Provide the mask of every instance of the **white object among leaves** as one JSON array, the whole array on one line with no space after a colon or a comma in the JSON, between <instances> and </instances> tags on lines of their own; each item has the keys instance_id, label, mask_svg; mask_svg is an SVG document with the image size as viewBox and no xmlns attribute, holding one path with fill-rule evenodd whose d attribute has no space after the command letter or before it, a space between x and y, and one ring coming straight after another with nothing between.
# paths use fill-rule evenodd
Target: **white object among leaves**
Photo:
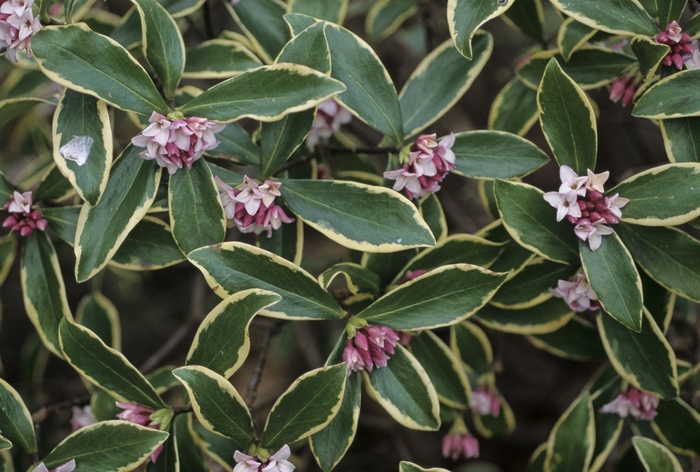
<instances>
[{"instance_id":1,"label":"white object among leaves","mask_svg":"<svg viewBox=\"0 0 700 472\"><path fill-rule=\"evenodd\" d=\"M80 166L85 164L90 153L94 140L89 136L74 136L74 138L58 149L60 153L65 159L76 162Z\"/></svg>"}]
</instances>

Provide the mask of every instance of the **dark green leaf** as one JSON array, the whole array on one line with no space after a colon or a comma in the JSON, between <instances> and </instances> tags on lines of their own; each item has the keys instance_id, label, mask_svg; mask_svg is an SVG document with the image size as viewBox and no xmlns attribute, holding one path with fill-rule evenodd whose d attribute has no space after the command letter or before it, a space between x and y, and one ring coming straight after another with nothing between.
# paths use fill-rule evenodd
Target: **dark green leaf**
<instances>
[{"instance_id":1,"label":"dark green leaf","mask_svg":"<svg viewBox=\"0 0 700 472\"><path fill-rule=\"evenodd\" d=\"M226 125L224 130L216 134L216 137L221 143L213 150L206 153L215 157L226 159L233 159L239 161L244 164L259 165L260 148L252 140L246 131L237 123L231 123ZM210 165L215 175L218 175L215 169L217 166ZM236 185L240 183L242 177L239 176L238 181ZM233 183L226 181L231 185Z\"/></svg>"},{"instance_id":2,"label":"dark green leaf","mask_svg":"<svg viewBox=\"0 0 700 472\"><path fill-rule=\"evenodd\" d=\"M517 0L503 15L503 19L510 24L525 34L537 40L544 40L544 15L541 0Z\"/></svg>"},{"instance_id":3,"label":"dark green leaf","mask_svg":"<svg viewBox=\"0 0 700 472\"><path fill-rule=\"evenodd\" d=\"M501 286L497 293L492 298L490 303L498 307L512 310L532 307L551 297L550 288L556 287L559 280L567 280L574 275L577 269L574 265L565 265L541 259L535 259L521 271Z\"/></svg>"},{"instance_id":4,"label":"dark green leaf","mask_svg":"<svg viewBox=\"0 0 700 472\"><path fill-rule=\"evenodd\" d=\"M51 165L49 169L43 176L34 194L35 201L43 201L60 202L65 200L70 197L75 195L75 190L68 179L62 175L57 165Z\"/></svg>"},{"instance_id":5,"label":"dark green leaf","mask_svg":"<svg viewBox=\"0 0 700 472\"><path fill-rule=\"evenodd\" d=\"M538 118L537 99L537 91L528 86L516 76L516 77L506 84L496 97L491 105L488 122L489 129L504 131L521 136L525 135Z\"/></svg>"},{"instance_id":6,"label":"dark green leaf","mask_svg":"<svg viewBox=\"0 0 700 472\"><path fill-rule=\"evenodd\" d=\"M562 327L573 317L574 313L563 300L551 298L543 303L524 309L504 309L488 304L476 313L475 319L490 328L505 332L520 334L544 334L552 332Z\"/></svg>"},{"instance_id":7,"label":"dark green leaf","mask_svg":"<svg viewBox=\"0 0 700 472\"><path fill-rule=\"evenodd\" d=\"M276 59L276 63L287 62L301 64L316 70L325 74L329 74L331 70L331 59L329 47L326 39L324 23L319 22L307 28L289 41Z\"/></svg>"},{"instance_id":8,"label":"dark green leaf","mask_svg":"<svg viewBox=\"0 0 700 472\"><path fill-rule=\"evenodd\" d=\"M277 121L261 124L260 145L261 149L259 171L259 179L263 180L268 178L286 162L305 140L311 129L315 119L315 111L311 109L296 113L289 114Z\"/></svg>"},{"instance_id":9,"label":"dark green leaf","mask_svg":"<svg viewBox=\"0 0 700 472\"><path fill-rule=\"evenodd\" d=\"M656 83L645 92L638 101L632 112L633 116L643 117L653 119L662 119L695 116L700 115L700 96L694 92L693 86L698 83L700 76L700 69L682 71L665 78Z\"/></svg>"},{"instance_id":10,"label":"dark green leaf","mask_svg":"<svg viewBox=\"0 0 700 472\"><path fill-rule=\"evenodd\" d=\"M18 98L11 98L0 101L0 127L17 117L26 111L41 103L52 103L41 98L25 97L20 97Z\"/></svg>"},{"instance_id":11,"label":"dark green leaf","mask_svg":"<svg viewBox=\"0 0 700 472\"><path fill-rule=\"evenodd\" d=\"M182 75L185 78L211 79L220 78L229 78L246 71L263 65L259 58L238 42L225 39L214 39L200 43L186 51L186 61L184 71ZM221 135L217 133L217 138L221 140Z\"/></svg>"},{"instance_id":12,"label":"dark green leaf","mask_svg":"<svg viewBox=\"0 0 700 472\"><path fill-rule=\"evenodd\" d=\"M681 162L700 162L700 117L682 118L661 120L660 125L668 158L672 163Z\"/></svg>"},{"instance_id":13,"label":"dark green leaf","mask_svg":"<svg viewBox=\"0 0 700 472\"><path fill-rule=\"evenodd\" d=\"M514 0L506 0L498 2L488 2L464 0L449 0L447 7L447 20L451 36L457 49L468 59L472 59L473 55L472 47L472 41L477 29L487 21L500 15L506 11L513 4Z\"/></svg>"},{"instance_id":14,"label":"dark green leaf","mask_svg":"<svg viewBox=\"0 0 700 472\"><path fill-rule=\"evenodd\" d=\"M98 292L91 292L81 300L76 313L76 322L90 330L102 340L107 345L118 351L121 350L121 332L119 316L116 308L108 298Z\"/></svg>"},{"instance_id":15,"label":"dark green leaf","mask_svg":"<svg viewBox=\"0 0 700 472\"><path fill-rule=\"evenodd\" d=\"M269 64L276 57L291 37L283 18L286 11L284 3L274 0L257 0L253 2L238 2L231 7L228 3L226 5L230 13L249 39L260 56Z\"/></svg>"},{"instance_id":16,"label":"dark green leaf","mask_svg":"<svg viewBox=\"0 0 700 472\"><path fill-rule=\"evenodd\" d=\"M42 215L47 221L49 227L57 233L60 238L73 247L75 237L77 224L82 206L64 206L62 207L42 208Z\"/></svg>"},{"instance_id":17,"label":"dark green leaf","mask_svg":"<svg viewBox=\"0 0 700 472\"><path fill-rule=\"evenodd\" d=\"M682 467L674 455L663 445L653 440L642 437L633 437L632 442L639 457L648 472L662 471L675 472L682 472Z\"/></svg>"},{"instance_id":18,"label":"dark green leaf","mask_svg":"<svg viewBox=\"0 0 700 472\"><path fill-rule=\"evenodd\" d=\"M574 18L567 18L560 27L557 38L557 43L564 59L568 61L573 53L586 42L596 34L597 30L590 27L582 23L577 22Z\"/></svg>"},{"instance_id":19,"label":"dark green leaf","mask_svg":"<svg viewBox=\"0 0 700 472\"><path fill-rule=\"evenodd\" d=\"M658 33L658 27L638 2L613 0L600 0L596 2L583 2L575 0L552 0L555 7L580 22L593 28L611 33L624 35L639 34L653 36Z\"/></svg>"},{"instance_id":20,"label":"dark green leaf","mask_svg":"<svg viewBox=\"0 0 700 472\"><path fill-rule=\"evenodd\" d=\"M365 28L370 37L377 39L382 39L394 33L401 25L406 20L415 14L419 9L417 0L381 0L373 4L368 13Z\"/></svg>"},{"instance_id":21,"label":"dark green leaf","mask_svg":"<svg viewBox=\"0 0 700 472\"><path fill-rule=\"evenodd\" d=\"M573 403L556 423L550 434L544 466L545 470L553 472L557 471L572 472L579 471L583 472L587 471L593 455L595 440L595 428L593 408L589 394L585 392Z\"/></svg>"},{"instance_id":22,"label":"dark green leaf","mask_svg":"<svg viewBox=\"0 0 700 472\"><path fill-rule=\"evenodd\" d=\"M110 264L130 270L155 270L168 267L186 259L176 244L170 229L165 223L158 219L146 216L129 233L112 259Z\"/></svg>"},{"instance_id":23,"label":"dark green leaf","mask_svg":"<svg viewBox=\"0 0 700 472\"><path fill-rule=\"evenodd\" d=\"M493 352L489 341L482 329L475 325L469 322L464 322L452 326L451 331L450 344L453 351L465 366L470 370L480 375L491 371L493 362Z\"/></svg>"},{"instance_id":24,"label":"dark green leaf","mask_svg":"<svg viewBox=\"0 0 700 472\"><path fill-rule=\"evenodd\" d=\"M606 353L601 342L600 337L595 327L588 322L578 317L573 317L567 324L552 333L531 335L527 337L529 341L537 347L562 358L580 361L587 361L604 358Z\"/></svg>"},{"instance_id":25,"label":"dark green leaf","mask_svg":"<svg viewBox=\"0 0 700 472\"><path fill-rule=\"evenodd\" d=\"M22 448L26 452L30 453L36 451L37 447L33 422L30 414L22 399L16 390L5 381L0 378L0 430L5 437Z\"/></svg>"},{"instance_id":26,"label":"dark green leaf","mask_svg":"<svg viewBox=\"0 0 700 472\"><path fill-rule=\"evenodd\" d=\"M288 7L288 11L292 13L307 15L311 17L329 21L338 24L342 24L345 16L348 5L348 0L291 0ZM290 15L284 15L286 19Z\"/></svg>"},{"instance_id":27,"label":"dark green leaf","mask_svg":"<svg viewBox=\"0 0 700 472\"><path fill-rule=\"evenodd\" d=\"M644 36L636 36L631 43L631 48L635 55L639 61L640 72L646 81L650 81L656 71L662 60L668 53L670 49L667 45L657 43L651 38Z\"/></svg>"},{"instance_id":28,"label":"dark green leaf","mask_svg":"<svg viewBox=\"0 0 700 472\"><path fill-rule=\"evenodd\" d=\"M678 399L666 401L662 400L656 410L657 415L652 422L652 428L666 446L677 453L684 454L700 455L700 445L697 440L700 435L700 414L679 398Z\"/></svg>"}]
</instances>

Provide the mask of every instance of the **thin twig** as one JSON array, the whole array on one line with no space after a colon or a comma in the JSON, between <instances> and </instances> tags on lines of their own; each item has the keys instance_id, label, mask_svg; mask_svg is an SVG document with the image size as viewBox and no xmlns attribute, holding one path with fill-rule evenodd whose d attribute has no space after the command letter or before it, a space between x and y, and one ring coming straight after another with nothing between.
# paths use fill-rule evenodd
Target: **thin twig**
<instances>
[{"instance_id":1,"label":"thin twig","mask_svg":"<svg viewBox=\"0 0 700 472\"><path fill-rule=\"evenodd\" d=\"M76 397L49 405L43 407L32 414L32 422L37 426L55 414L59 413L62 410L74 406L83 406L89 402L90 398L89 396L79 396L81 397Z\"/></svg>"},{"instance_id":2,"label":"thin twig","mask_svg":"<svg viewBox=\"0 0 700 472\"><path fill-rule=\"evenodd\" d=\"M339 147L327 147L326 150L332 154L381 154L397 153L400 152L400 149L395 147L353 147L349 148Z\"/></svg>"},{"instance_id":3,"label":"thin twig","mask_svg":"<svg viewBox=\"0 0 700 472\"><path fill-rule=\"evenodd\" d=\"M253 407L257 394L257 390L261 381L271 340L275 331L277 330L277 323L270 323L265 329L263 333L263 337L261 349L259 353L253 373L249 382L245 401L249 408Z\"/></svg>"}]
</instances>

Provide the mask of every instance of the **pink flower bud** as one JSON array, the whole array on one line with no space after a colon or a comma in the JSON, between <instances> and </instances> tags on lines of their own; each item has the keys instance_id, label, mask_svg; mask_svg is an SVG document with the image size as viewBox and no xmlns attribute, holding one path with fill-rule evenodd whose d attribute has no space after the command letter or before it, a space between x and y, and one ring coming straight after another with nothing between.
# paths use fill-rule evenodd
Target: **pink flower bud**
<instances>
[{"instance_id":1,"label":"pink flower bud","mask_svg":"<svg viewBox=\"0 0 700 472\"><path fill-rule=\"evenodd\" d=\"M662 32L656 35L656 42L662 44L669 44L670 40L668 35L666 32Z\"/></svg>"},{"instance_id":2,"label":"pink flower bud","mask_svg":"<svg viewBox=\"0 0 700 472\"><path fill-rule=\"evenodd\" d=\"M673 61L671 55L666 55L662 60L662 64L665 66L669 66L673 65Z\"/></svg>"},{"instance_id":3,"label":"pink flower bud","mask_svg":"<svg viewBox=\"0 0 700 472\"><path fill-rule=\"evenodd\" d=\"M676 53L675 53L671 55L672 59L672 62L675 67L680 70L683 68L684 63L682 58L680 54Z\"/></svg>"},{"instance_id":4,"label":"pink flower bud","mask_svg":"<svg viewBox=\"0 0 700 472\"><path fill-rule=\"evenodd\" d=\"M10 215L4 220L2 226L5 227L11 227L17 224L18 222L16 218L14 216Z\"/></svg>"}]
</instances>

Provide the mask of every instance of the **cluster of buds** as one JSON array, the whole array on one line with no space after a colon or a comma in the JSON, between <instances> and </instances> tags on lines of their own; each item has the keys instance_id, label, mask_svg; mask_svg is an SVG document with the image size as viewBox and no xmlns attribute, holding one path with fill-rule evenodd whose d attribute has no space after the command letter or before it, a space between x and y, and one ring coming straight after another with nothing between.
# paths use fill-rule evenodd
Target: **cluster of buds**
<instances>
[{"instance_id":1,"label":"cluster of buds","mask_svg":"<svg viewBox=\"0 0 700 472\"><path fill-rule=\"evenodd\" d=\"M395 191L403 190L409 199L416 197L421 198L440 189L440 184L449 171L455 168L456 157L451 149L455 141L455 136L453 133L442 139L439 143L435 141L437 134L421 135L415 143L401 151L400 157L401 167L397 169L384 172L384 178L396 181L393 187Z\"/></svg>"},{"instance_id":2,"label":"cluster of buds","mask_svg":"<svg viewBox=\"0 0 700 472\"><path fill-rule=\"evenodd\" d=\"M49 470L42 462L31 471L33 472L73 472L76 467L76 463L74 459L68 462L61 465L54 469Z\"/></svg>"},{"instance_id":3,"label":"cluster of buds","mask_svg":"<svg viewBox=\"0 0 700 472\"><path fill-rule=\"evenodd\" d=\"M456 461L461 455L466 459L479 457L479 445L478 440L469 433L463 419L459 416L457 416L453 425L448 434L442 439L442 453L443 457Z\"/></svg>"},{"instance_id":4,"label":"cluster of buds","mask_svg":"<svg viewBox=\"0 0 700 472\"><path fill-rule=\"evenodd\" d=\"M596 250L602 244L602 236L612 234L613 230L605 224L616 224L621 216L621 210L630 200L620 197L618 193L608 198L603 195L604 190L603 186L609 176L609 172L595 174L589 169L586 176L579 176L569 167L565 165L560 168L561 185L558 192L549 192L544 195L544 199L553 207L557 209L557 222L565 218L575 226L574 230L576 235L583 241L588 241L591 250Z\"/></svg>"},{"instance_id":5,"label":"cluster of buds","mask_svg":"<svg viewBox=\"0 0 700 472\"><path fill-rule=\"evenodd\" d=\"M639 74L634 74L630 75L622 75L616 78L611 85L610 92L610 100L616 103L621 100L622 107L625 107L631 104L636 92L639 79Z\"/></svg>"},{"instance_id":6,"label":"cluster of buds","mask_svg":"<svg viewBox=\"0 0 700 472\"><path fill-rule=\"evenodd\" d=\"M190 169L194 162L200 158L204 152L216 148L219 144L214 135L224 129L225 125L207 121L206 119L197 117L184 118L181 114L174 112L167 117L154 111L149 119L150 125L130 141L136 146L147 148L139 155L146 160L155 160L160 167L165 167L171 175L184 166Z\"/></svg>"},{"instance_id":7,"label":"cluster of buds","mask_svg":"<svg viewBox=\"0 0 700 472\"><path fill-rule=\"evenodd\" d=\"M167 408L156 410L129 403L116 402L117 407L124 409L121 413L117 414L117 418L152 429L167 430L173 417L173 413L171 409ZM151 461L155 463L162 452L164 446L162 443L150 456Z\"/></svg>"},{"instance_id":8,"label":"cluster of buds","mask_svg":"<svg viewBox=\"0 0 700 472\"><path fill-rule=\"evenodd\" d=\"M17 62L16 54L18 50L24 50L31 58L31 52L29 46L31 37L43 27L37 18L35 18L32 9L34 0L0 0L0 48L6 48L8 57L13 62Z\"/></svg>"},{"instance_id":9,"label":"cluster of buds","mask_svg":"<svg viewBox=\"0 0 700 472\"><path fill-rule=\"evenodd\" d=\"M339 131L341 125L351 122L352 117L351 113L339 104L332 98L332 97L327 99L318 106L315 118L310 131L306 139L305 144L309 149L313 149L322 138L325 142L335 133Z\"/></svg>"},{"instance_id":10,"label":"cluster of buds","mask_svg":"<svg viewBox=\"0 0 700 472\"><path fill-rule=\"evenodd\" d=\"M666 66L673 66L679 70L683 69L684 63L683 55L693 55L694 49L691 40L690 34L683 32L676 20L667 25L665 31L658 34L655 39L657 43L667 45L671 48L667 55L662 59L662 64Z\"/></svg>"},{"instance_id":11,"label":"cluster of buds","mask_svg":"<svg viewBox=\"0 0 700 472\"><path fill-rule=\"evenodd\" d=\"M605 413L615 413L624 418L630 415L637 420L644 420L651 421L657 414L656 409L659 404L659 396L641 391L631 386L629 386L625 392L621 392L615 399L601 407L600 412Z\"/></svg>"},{"instance_id":12,"label":"cluster of buds","mask_svg":"<svg viewBox=\"0 0 700 472\"><path fill-rule=\"evenodd\" d=\"M240 451L235 451L234 458L237 463L232 472L292 472L296 468L291 462L287 460L291 454L289 445L285 445L274 454L268 457L265 450L259 449L254 456L241 453Z\"/></svg>"},{"instance_id":13,"label":"cluster of buds","mask_svg":"<svg viewBox=\"0 0 700 472\"><path fill-rule=\"evenodd\" d=\"M45 231L48 222L44 219L40 210L32 210L33 199L31 191L20 194L16 191L10 196L10 200L3 206L10 214L3 222L2 227L9 227L13 231L19 232L21 236L25 237L30 235L36 230Z\"/></svg>"},{"instance_id":14,"label":"cluster of buds","mask_svg":"<svg viewBox=\"0 0 700 472\"><path fill-rule=\"evenodd\" d=\"M355 330L354 336L348 339L342 355L343 361L347 363L348 367L347 375L354 371L365 370L370 373L374 368L379 368L386 367L389 357L395 353L394 347L401 337L392 329L386 326L367 325Z\"/></svg>"},{"instance_id":15,"label":"cluster of buds","mask_svg":"<svg viewBox=\"0 0 700 472\"><path fill-rule=\"evenodd\" d=\"M274 203L275 197L281 195L279 189L282 183L268 180L258 185L245 175L240 189L234 189L217 177L216 182L227 218L234 221L239 231L243 233L254 233L258 235L265 230L270 238L273 229L279 229L282 223L292 223L295 218L288 217L280 206Z\"/></svg>"},{"instance_id":16,"label":"cluster of buds","mask_svg":"<svg viewBox=\"0 0 700 472\"><path fill-rule=\"evenodd\" d=\"M580 273L571 281L563 280L559 280L557 288L550 288L549 290L555 297L563 299L571 309L577 312L581 312L589 310L596 310L600 308L597 298L591 287L584 273Z\"/></svg>"},{"instance_id":17,"label":"cluster of buds","mask_svg":"<svg viewBox=\"0 0 700 472\"><path fill-rule=\"evenodd\" d=\"M485 384L480 386L475 390L471 392L469 406L472 411L482 416L489 415L495 417L499 416L501 405L499 397L495 390Z\"/></svg>"}]
</instances>

